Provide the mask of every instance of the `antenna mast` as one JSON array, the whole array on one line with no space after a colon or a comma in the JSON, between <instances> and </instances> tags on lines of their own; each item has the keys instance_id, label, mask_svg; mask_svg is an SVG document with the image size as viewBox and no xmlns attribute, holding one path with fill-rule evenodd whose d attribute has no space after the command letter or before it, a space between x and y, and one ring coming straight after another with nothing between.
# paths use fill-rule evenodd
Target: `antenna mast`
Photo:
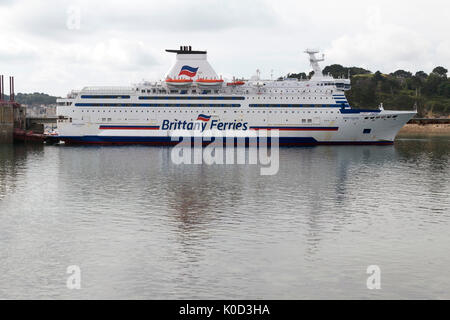
<instances>
[{"instance_id":1,"label":"antenna mast","mask_svg":"<svg viewBox=\"0 0 450 320\"><path fill-rule=\"evenodd\" d=\"M319 64L319 62L321 62L325 60L324 56L322 53L322 58L318 59L319 58L316 58L315 54L319 53L319 51L315 49L308 49L304 52L307 53L310 57L310 62L312 69L313 67L314 74L313 78L322 78L323 76L322 70Z\"/></svg>"}]
</instances>

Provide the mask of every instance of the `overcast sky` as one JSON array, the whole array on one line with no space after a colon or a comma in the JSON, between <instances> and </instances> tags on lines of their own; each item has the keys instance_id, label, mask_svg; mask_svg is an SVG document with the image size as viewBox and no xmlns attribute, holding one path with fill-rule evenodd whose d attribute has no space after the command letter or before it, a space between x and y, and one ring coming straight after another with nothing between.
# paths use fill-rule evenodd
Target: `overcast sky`
<instances>
[{"instance_id":1,"label":"overcast sky","mask_svg":"<svg viewBox=\"0 0 450 320\"><path fill-rule=\"evenodd\" d=\"M263 77L270 78L272 69L274 78L292 72L310 71L310 67L303 51L307 48L320 48L326 55L325 64L338 63L347 66L361 66L374 71L390 72L398 69L431 71L437 65L450 66L450 2L446 0L386 0L370 1L354 0L323 0L319 1L283 0L264 1L254 0L193 0L185 1L159 0L127 1L63 0L27 1L0 0L0 74L14 75L16 79L16 92L44 92L54 95L65 95L69 90L91 85L128 85L145 80L161 80L175 59L163 50L191 44L194 49L207 49L210 62L217 72L225 77L250 77L259 67Z\"/></svg>"}]
</instances>

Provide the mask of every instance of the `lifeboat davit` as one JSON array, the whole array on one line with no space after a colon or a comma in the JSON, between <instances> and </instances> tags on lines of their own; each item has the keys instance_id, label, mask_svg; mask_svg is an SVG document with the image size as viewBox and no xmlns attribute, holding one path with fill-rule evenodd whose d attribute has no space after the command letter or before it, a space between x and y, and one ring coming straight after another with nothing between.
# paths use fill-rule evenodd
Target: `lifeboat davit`
<instances>
[{"instance_id":1,"label":"lifeboat davit","mask_svg":"<svg viewBox=\"0 0 450 320\"><path fill-rule=\"evenodd\" d=\"M238 86L243 85L246 83L243 81L235 81L227 83L227 86Z\"/></svg>"},{"instance_id":2,"label":"lifeboat davit","mask_svg":"<svg viewBox=\"0 0 450 320\"><path fill-rule=\"evenodd\" d=\"M176 79L168 78L165 80L168 85L175 87L187 87L192 85L193 81L192 79Z\"/></svg>"},{"instance_id":3,"label":"lifeboat davit","mask_svg":"<svg viewBox=\"0 0 450 320\"><path fill-rule=\"evenodd\" d=\"M222 86L222 85L224 81L221 79L207 79L201 78L195 81L199 86L206 87L215 87Z\"/></svg>"}]
</instances>

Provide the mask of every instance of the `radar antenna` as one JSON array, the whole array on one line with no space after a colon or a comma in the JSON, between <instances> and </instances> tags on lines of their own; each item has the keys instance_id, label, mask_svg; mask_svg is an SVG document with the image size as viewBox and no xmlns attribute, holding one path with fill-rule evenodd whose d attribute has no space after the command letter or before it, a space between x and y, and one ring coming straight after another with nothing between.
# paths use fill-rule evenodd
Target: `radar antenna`
<instances>
[{"instance_id":1,"label":"radar antenna","mask_svg":"<svg viewBox=\"0 0 450 320\"><path fill-rule=\"evenodd\" d=\"M322 69L321 68L319 64L319 62L321 62L325 60L325 58L324 54L322 54L322 58L316 58L315 54L319 53L319 50L313 49L308 49L304 52L306 53L310 56L310 60L311 68L312 66L314 72L314 76L312 77L316 78L319 77L319 78L323 77Z\"/></svg>"}]
</instances>

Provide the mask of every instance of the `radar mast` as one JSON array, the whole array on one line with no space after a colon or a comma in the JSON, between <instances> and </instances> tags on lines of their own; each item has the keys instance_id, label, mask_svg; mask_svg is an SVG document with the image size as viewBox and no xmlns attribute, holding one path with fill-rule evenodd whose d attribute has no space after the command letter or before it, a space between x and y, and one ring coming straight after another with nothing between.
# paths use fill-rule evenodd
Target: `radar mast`
<instances>
[{"instance_id":1,"label":"radar mast","mask_svg":"<svg viewBox=\"0 0 450 320\"><path fill-rule=\"evenodd\" d=\"M319 62L321 62L325 60L324 58L324 54L322 54L322 58L316 58L315 54L319 53L319 50L313 49L308 49L304 52L307 53L310 57L310 62L311 66L313 69L314 73L313 78L323 78L323 75L322 70L319 64Z\"/></svg>"}]
</instances>

